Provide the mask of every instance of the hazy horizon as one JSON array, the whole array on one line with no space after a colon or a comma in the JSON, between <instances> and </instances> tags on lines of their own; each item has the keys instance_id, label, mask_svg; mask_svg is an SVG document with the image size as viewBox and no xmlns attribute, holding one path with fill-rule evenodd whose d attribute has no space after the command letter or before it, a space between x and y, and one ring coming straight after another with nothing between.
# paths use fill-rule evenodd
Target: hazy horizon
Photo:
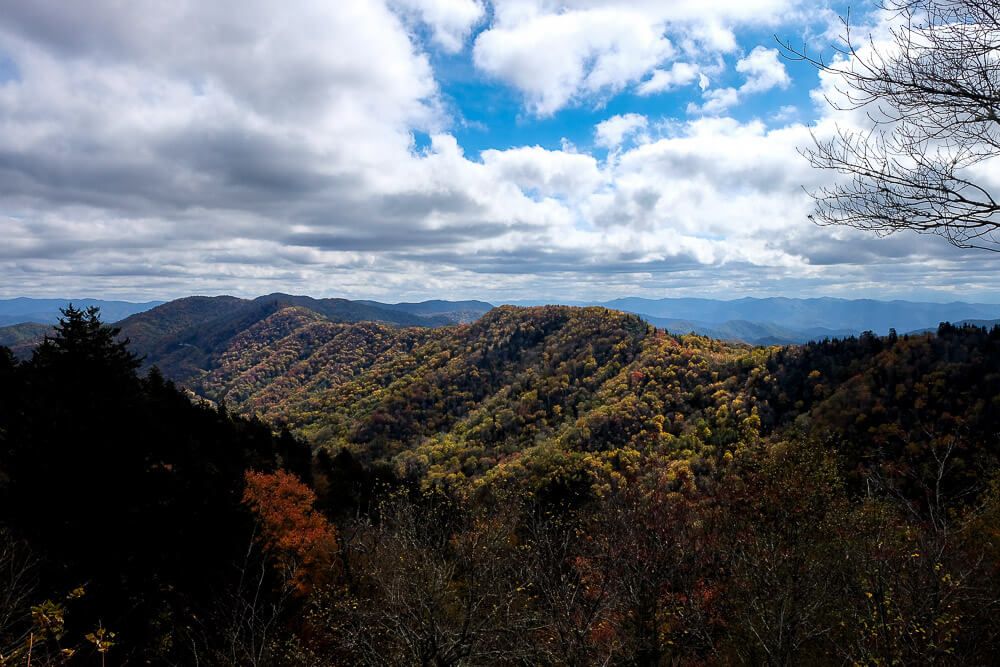
<instances>
[{"instance_id":1,"label":"hazy horizon","mask_svg":"<svg viewBox=\"0 0 1000 667\"><path fill-rule=\"evenodd\" d=\"M854 298L824 295L815 296L749 295L730 297L714 297L694 295L644 296L630 294L598 299L521 298L503 299L490 299L474 296L450 298L433 296L425 299L387 298L371 298L362 296L322 295L276 290L263 294L235 294L230 292L189 294L169 297L132 298L113 296L92 295L62 296L34 296L28 295L0 296L0 302L22 299L57 301L115 301L132 304L163 303L190 297L215 297L228 296L250 300L274 294L285 294L291 296L303 296L316 299L344 299L352 301L373 301L387 304L416 303L441 300L449 302L478 301L495 305L575 305L604 304L627 299L642 299L651 301L666 300L699 300L723 302L732 302L747 299L762 300L777 299L801 300L805 301L828 299L844 301L862 301L923 303L947 305L957 303L1000 307L1000 301L983 301L958 298L947 300L939 299L858 297Z\"/></svg>"}]
</instances>

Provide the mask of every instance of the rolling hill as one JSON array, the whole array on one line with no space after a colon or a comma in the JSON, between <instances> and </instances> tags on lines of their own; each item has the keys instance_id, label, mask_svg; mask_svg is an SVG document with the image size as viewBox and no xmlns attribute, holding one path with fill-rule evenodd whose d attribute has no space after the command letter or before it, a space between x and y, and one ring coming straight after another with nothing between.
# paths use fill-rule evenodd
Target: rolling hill
<instances>
[{"instance_id":1,"label":"rolling hill","mask_svg":"<svg viewBox=\"0 0 1000 667\"><path fill-rule=\"evenodd\" d=\"M793 426L821 436L828 432L844 434L844 448L857 458L903 455L907 447L931 437L937 425L960 415L969 438L987 439L997 422L983 397L1000 395L1000 332L973 327L942 327L941 333L881 338L870 334L789 347L755 348L694 335L674 336L655 328L637 316L599 307L498 307L475 322L435 329L391 326L374 322L336 323L304 308L291 306L274 312L228 340L207 372L192 377L191 387L204 396L287 427L319 448L334 452L345 449L364 461L390 465L400 475L443 485L518 470L546 458L625 449L640 452L727 451L746 438L750 428L764 437Z\"/></svg>"},{"instance_id":2,"label":"rolling hill","mask_svg":"<svg viewBox=\"0 0 1000 667\"><path fill-rule=\"evenodd\" d=\"M71 302L77 307L98 306L104 321L116 323L131 342L132 348L145 358L147 367L155 364L169 376L185 382L213 365L214 361L231 339L284 308L304 309L329 322L375 322L397 327L440 327L455 323L473 321L491 308L490 304L479 301L452 302L440 300L417 303L388 304L372 301L355 301L337 298L317 299L309 297L275 293L252 299L242 299L230 296L192 296L168 302L150 302L146 304L84 300ZM35 312L42 323L23 323L0 328L0 345L11 347L18 356L27 356L58 319L59 309L67 305L69 300L15 299L0 303L0 313L25 313L11 316L14 320Z\"/></svg>"},{"instance_id":3,"label":"rolling hill","mask_svg":"<svg viewBox=\"0 0 1000 667\"><path fill-rule=\"evenodd\" d=\"M562 305L597 306L637 314L651 324L677 334L689 333L754 345L800 344L815 340L848 336L870 331L884 335L893 328L901 332L934 331L941 322L989 322L1000 317L1000 306L959 302L947 303L834 299L750 298L731 300L701 299L650 299L632 297L603 302L574 302ZM150 337L159 340L192 325L202 325L245 309L259 308L257 317L251 316L246 325L273 311L274 306L296 306L306 308L336 322L374 321L399 326L439 326L476 321L493 307L490 303L475 300L386 303L369 300L319 299L278 293L249 300L228 297L190 297L172 302L168 309L140 318L129 318L128 334L144 352L161 353ZM5 307L11 312L38 312L38 322L54 322L59 309L67 300L0 300L0 325ZM116 321L133 314L128 308L147 311L160 302L124 305L120 302L93 302L102 307L104 321ZM525 302L511 305L561 305L538 302ZM29 315L10 315L19 322Z\"/></svg>"},{"instance_id":4,"label":"rolling hill","mask_svg":"<svg viewBox=\"0 0 1000 667\"><path fill-rule=\"evenodd\" d=\"M453 320L442 314L421 315L398 309L384 308L367 303L340 299L320 299L276 293L249 300L227 296L211 297L191 297L170 302L118 322L123 337L129 338L135 351L144 357L147 366L156 365L169 377L187 383L213 368L237 338L249 331L257 331L256 326L267 321L272 316L287 310L292 313L309 313L311 318L329 323L372 322L394 327L438 327L451 324ZM447 312L440 304L435 312Z\"/></svg>"}]
</instances>

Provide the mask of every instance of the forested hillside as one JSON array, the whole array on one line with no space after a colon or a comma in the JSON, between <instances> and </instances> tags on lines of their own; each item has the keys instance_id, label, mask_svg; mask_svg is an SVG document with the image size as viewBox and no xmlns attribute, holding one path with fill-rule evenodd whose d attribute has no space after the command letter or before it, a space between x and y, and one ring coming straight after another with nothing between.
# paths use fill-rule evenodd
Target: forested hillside
<instances>
[{"instance_id":1,"label":"forested hillside","mask_svg":"<svg viewBox=\"0 0 1000 667\"><path fill-rule=\"evenodd\" d=\"M1000 518L1000 329L943 326L933 334L858 337L791 347L752 348L695 336L676 337L629 314L598 307L500 307L471 323L436 328L339 321L299 304L281 304L236 327L217 328L219 307L193 301L179 329L199 352L212 351L206 368L178 363L187 387L219 407L185 397L157 372L137 377L138 362L92 315L71 312L56 337L23 362L1 356L0 489L3 493L4 569L11 595L0 610L0 664L19 664L33 645L34 664L132 663L199 664L601 665L989 664L1000 646L1000 539L994 527Z\"/></svg>"},{"instance_id":2,"label":"forested hillside","mask_svg":"<svg viewBox=\"0 0 1000 667\"><path fill-rule=\"evenodd\" d=\"M372 323L335 324L307 310L287 307L236 336L212 371L191 382L194 389L206 397L288 427L318 447L335 453L344 448L366 463L391 463L400 475L450 483L479 477L499 465L503 472L552 453L633 451L720 456L748 441L780 435L790 430L836 442L862 465L911 453L949 433L960 449L985 439L992 456L1000 423L995 417L1000 387L1000 329L943 326L938 333L882 338L870 335L790 347L754 348L693 336L675 337L626 314L603 308L545 307L501 307L472 324L433 330L391 327Z\"/></svg>"},{"instance_id":3,"label":"forested hillside","mask_svg":"<svg viewBox=\"0 0 1000 667\"><path fill-rule=\"evenodd\" d=\"M43 340L45 336L53 332L53 326L37 323L24 323L0 327L0 345L9 348L18 357L26 358L30 356L33 349Z\"/></svg>"},{"instance_id":4,"label":"forested hillside","mask_svg":"<svg viewBox=\"0 0 1000 667\"><path fill-rule=\"evenodd\" d=\"M142 356L146 367L157 366L169 377L185 382L192 382L205 372L213 369L238 336L246 337L248 330L257 331L268 318L286 309L300 309L329 322L378 322L394 326L434 327L447 325L467 316L469 304L457 304L458 311L449 311L443 302L437 302L440 307L427 314L415 314L400 306L410 306L414 304L388 305L342 299L320 299L282 294L273 294L250 300L226 296L216 297L190 297L169 302L151 310L127 318L119 323L122 337L130 340L134 350Z\"/></svg>"}]
</instances>

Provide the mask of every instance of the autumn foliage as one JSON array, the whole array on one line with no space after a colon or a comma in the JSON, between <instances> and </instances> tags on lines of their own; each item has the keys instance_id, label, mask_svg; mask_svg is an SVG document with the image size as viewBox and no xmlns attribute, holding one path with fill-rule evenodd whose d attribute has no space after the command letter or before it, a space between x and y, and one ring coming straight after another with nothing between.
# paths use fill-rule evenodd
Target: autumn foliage
<instances>
[{"instance_id":1,"label":"autumn foliage","mask_svg":"<svg viewBox=\"0 0 1000 667\"><path fill-rule=\"evenodd\" d=\"M694 665L994 664L1000 641L1000 329L943 326L934 334L849 338L784 348L753 348L657 331L634 317L606 309L499 308L472 324L430 331L325 322L299 310L281 310L251 333L203 381L229 409L192 401L156 372L140 379L134 361L96 321L76 321L26 363L0 349L0 567L0 615L0 666L32 650L32 665L65 664L63 647L76 651L73 665L107 657L108 664L302 665ZM295 434L238 414L269 405ZM95 518L103 527L100 548L92 548ZM87 596L66 596L85 583Z\"/></svg>"},{"instance_id":2,"label":"autumn foliage","mask_svg":"<svg viewBox=\"0 0 1000 667\"><path fill-rule=\"evenodd\" d=\"M315 509L316 493L293 474L280 470L273 473L247 471L243 503L253 513L260 531L257 538L265 551L275 559L276 563L290 578L300 593L306 593L316 584L328 579L337 547L335 530L332 524Z\"/></svg>"}]
</instances>

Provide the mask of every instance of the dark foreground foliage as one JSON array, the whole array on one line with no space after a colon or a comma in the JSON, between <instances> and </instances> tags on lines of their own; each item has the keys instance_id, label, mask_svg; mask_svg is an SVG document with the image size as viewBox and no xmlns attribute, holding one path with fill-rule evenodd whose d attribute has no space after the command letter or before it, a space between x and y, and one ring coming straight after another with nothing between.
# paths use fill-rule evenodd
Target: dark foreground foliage
<instances>
[{"instance_id":1,"label":"dark foreground foliage","mask_svg":"<svg viewBox=\"0 0 1000 667\"><path fill-rule=\"evenodd\" d=\"M268 323L266 345L247 336L202 383L254 404L275 395L286 420L312 439L315 452L264 424L191 399L156 373L137 377L138 362L93 313L69 311L56 336L22 364L0 353L0 664L36 664L369 665L990 665L1000 648L1000 480L997 476L1000 380L1000 331L943 326L935 336L858 338L784 349L754 349L659 333L631 317L600 309L498 309L476 324L423 333L365 324L328 326L294 310Z\"/></svg>"},{"instance_id":2,"label":"dark foreground foliage","mask_svg":"<svg viewBox=\"0 0 1000 667\"><path fill-rule=\"evenodd\" d=\"M308 451L289 436L275 436L269 426L195 403L156 372L137 377L138 361L93 312L69 309L53 337L38 348L30 360L19 365L0 349L0 521L5 525L5 548L15 562L25 564L17 582L0 581L0 587L32 586L30 595L18 595L0 615L8 619L0 631L0 652L16 665L26 660L25 642L33 644L33 665L75 652L85 661L96 647L84 637L104 627L115 631L115 663L141 662L149 658L183 660L233 568L252 541L252 523L240 504L246 469L268 470L308 459Z\"/></svg>"}]
</instances>

